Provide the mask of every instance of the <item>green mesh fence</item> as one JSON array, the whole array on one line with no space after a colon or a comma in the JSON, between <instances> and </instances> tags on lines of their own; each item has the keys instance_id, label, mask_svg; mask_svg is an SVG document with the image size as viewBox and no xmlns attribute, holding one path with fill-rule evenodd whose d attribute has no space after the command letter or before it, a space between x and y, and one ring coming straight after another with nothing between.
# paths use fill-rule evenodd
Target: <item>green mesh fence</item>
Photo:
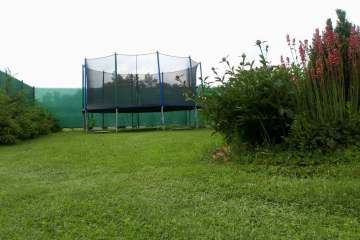
<instances>
[{"instance_id":1,"label":"green mesh fence","mask_svg":"<svg viewBox=\"0 0 360 240\"><path fill-rule=\"evenodd\" d=\"M53 88L35 88L35 97L38 103L45 108L51 113L53 114L55 118L59 121L61 127L66 128L81 128L83 123L81 109L82 111L82 94L81 89Z\"/></svg>"},{"instance_id":2,"label":"green mesh fence","mask_svg":"<svg viewBox=\"0 0 360 240\"><path fill-rule=\"evenodd\" d=\"M83 128L82 103L82 89L66 88L36 88L35 93L36 100L59 120L60 126L64 128ZM118 113L118 126L123 127L138 127L136 126L144 127L161 126L161 115L158 111L153 113ZM165 124L168 126L195 126L195 111L178 111L174 112L164 112L165 120ZM114 113L108 113L104 114L98 113L92 113L90 116L90 123L96 127L114 127L116 119Z\"/></svg>"},{"instance_id":3,"label":"green mesh fence","mask_svg":"<svg viewBox=\"0 0 360 240\"><path fill-rule=\"evenodd\" d=\"M8 95L14 95L20 92L24 94L26 98L29 102L33 102L34 100L34 88L15 78L8 74L1 71L0 72L0 90L4 92Z\"/></svg>"}]
</instances>

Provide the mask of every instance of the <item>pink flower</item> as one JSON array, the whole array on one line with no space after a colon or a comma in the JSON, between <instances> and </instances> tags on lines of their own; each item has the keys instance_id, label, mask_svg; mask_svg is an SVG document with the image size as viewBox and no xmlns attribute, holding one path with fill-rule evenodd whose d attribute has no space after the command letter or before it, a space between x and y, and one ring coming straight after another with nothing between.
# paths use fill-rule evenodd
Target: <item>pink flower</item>
<instances>
[{"instance_id":1,"label":"pink flower","mask_svg":"<svg viewBox=\"0 0 360 240\"><path fill-rule=\"evenodd\" d=\"M338 49L334 49L330 51L328 55L328 63L331 67L331 65L337 66L340 65L341 61L341 55Z\"/></svg>"},{"instance_id":2,"label":"pink flower","mask_svg":"<svg viewBox=\"0 0 360 240\"><path fill-rule=\"evenodd\" d=\"M321 78L323 75L324 67L321 59L320 58L316 60L316 65L315 69L316 77Z\"/></svg>"},{"instance_id":3,"label":"pink flower","mask_svg":"<svg viewBox=\"0 0 360 240\"><path fill-rule=\"evenodd\" d=\"M327 26L325 32L323 32L323 39L324 45L328 48L326 49L331 49L335 47L336 45L336 35L335 33L330 26Z\"/></svg>"},{"instance_id":4,"label":"pink flower","mask_svg":"<svg viewBox=\"0 0 360 240\"><path fill-rule=\"evenodd\" d=\"M353 26L350 34L349 39L348 55L349 59L353 59L354 56L360 52L360 36L359 29L354 27Z\"/></svg>"},{"instance_id":5,"label":"pink flower","mask_svg":"<svg viewBox=\"0 0 360 240\"><path fill-rule=\"evenodd\" d=\"M324 52L323 49L320 33L319 29L316 29L316 30L313 37L313 46L316 54L322 56Z\"/></svg>"},{"instance_id":6,"label":"pink flower","mask_svg":"<svg viewBox=\"0 0 360 240\"><path fill-rule=\"evenodd\" d=\"M286 35L286 40L288 44L289 47L290 45L290 41L291 43L289 34Z\"/></svg>"},{"instance_id":7,"label":"pink flower","mask_svg":"<svg viewBox=\"0 0 360 240\"><path fill-rule=\"evenodd\" d=\"M284 59L285 58L281 55L280 60L281 62L281 66L285 68L286 67Z\"/></svg>"},{"instance_id":8,"label":"pink flower","mask_svg":"<svg viewBox=\"0 0 360 240\"><path fill-rule=\"evenodd\" d=\"M305 65L306 59L305 53L306 55L305 49L305 45L300 41L299 49L299 53L301 61L302 64Z\"/></svg>"}]
</instances>

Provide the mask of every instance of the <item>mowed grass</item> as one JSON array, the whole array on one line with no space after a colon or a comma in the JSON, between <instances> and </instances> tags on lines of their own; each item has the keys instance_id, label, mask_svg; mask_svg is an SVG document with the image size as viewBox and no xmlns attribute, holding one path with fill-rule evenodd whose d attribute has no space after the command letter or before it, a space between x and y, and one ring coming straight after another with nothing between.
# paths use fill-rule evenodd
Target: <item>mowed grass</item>
<instances>
[{"instance_id":1,"label":"mowed grass","mask_svg":"<svg viewBox=\"0 0 360 240\"><path fill-rule=\"evenodd\" d=\"M65 132L44 137L14 146L0 147L0 239L360 239L360 165L356 162L331 168L329 172L323 171L310 177L289 177L285 175L275 174L264 166L260 167L236 163L216 163L206 158L213 146L221 144L221 139L207 130L179 131L124 132L116 134L85 134L81 132Z\"/></svg>"}]
</instances>

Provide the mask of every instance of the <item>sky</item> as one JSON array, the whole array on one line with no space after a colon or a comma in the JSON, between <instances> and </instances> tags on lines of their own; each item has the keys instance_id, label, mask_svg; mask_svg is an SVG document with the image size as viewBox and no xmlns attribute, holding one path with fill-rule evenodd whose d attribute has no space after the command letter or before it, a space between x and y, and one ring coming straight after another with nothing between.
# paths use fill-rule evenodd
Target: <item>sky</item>
<instances>
[{"instance_id":1,"label":"sky","mask_svg":"<svg viewBox=\"0 0 360 240\"><path fill-rule=\"evenodd\" d=\"M0 42L0 69L9 68L14 76L35 87L55 87L70 88L81 87L81 67L85 58L106 56L115 53L135 54L159 51L167 54L179 56L190 56L197 61L201 61L205 75L211 75L210 67L217 67L222 57L228 56L235 66L240 60L239 56L246 53L249 58L257 58L258 50L254 45L256 40L266 41L269 46L269 59L274 64L278 63L281 55L287 55L286 33L297 39L311 39L315 28L324 28L326 19L330 17L335 21L335 9L340 8L347 11L348 19L354 23L360 24L359 0L328 0L324 1L304 0L300 1L282 0L259 0L255 1L229 0L96 0L1 0L0 25L1 29Z\"/></svg>"}]
</instances>

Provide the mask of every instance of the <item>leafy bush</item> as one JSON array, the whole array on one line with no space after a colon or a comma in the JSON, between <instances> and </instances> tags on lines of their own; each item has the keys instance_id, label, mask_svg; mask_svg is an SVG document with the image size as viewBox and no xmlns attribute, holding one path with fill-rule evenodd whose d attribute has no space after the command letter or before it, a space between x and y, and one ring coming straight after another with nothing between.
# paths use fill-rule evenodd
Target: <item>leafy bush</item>
<instances>
[{"instance_id":1,"label":"leafy bush","mask_svg":"<svg viewBox=\"0 0 360 240\"><path fill-rule=\"evenodd\" d=\"M0 105L2 106L0 109L0 144L13 144L20 140L28 139L58 131L61 130L57 122L50 114L40 107L35 104L28 102L23 94L21 93L11 96L9 96L2 92L0 92Z\"/></svg>"},{"instance_id":2,"label":"leafy bush","mask_svg":"<svg viewBox=\"0 0 360 240\"><path fill-rule=\"evenodd\" d=\"M260 40L257 43L261 51L260 59L261 67L253 67L254 63L247 62L244 54L242 61L236 69L229 64L228 60L224 57L223 62L227 64L228 69L223 76L220 76L214 68L215 78L220 85L215 87L210 87L207 81L207 88L197 100L202 107L202 112L214 130L224 135L228 144L240 145L246 143L251 146L275 143L279 143L283 141L284 137L288 136L292 120L294 115L295 93L294 83L291 79L292 75L288 68L276 67L269 67L262 49Z\"/></svg>"}]
</instances>

